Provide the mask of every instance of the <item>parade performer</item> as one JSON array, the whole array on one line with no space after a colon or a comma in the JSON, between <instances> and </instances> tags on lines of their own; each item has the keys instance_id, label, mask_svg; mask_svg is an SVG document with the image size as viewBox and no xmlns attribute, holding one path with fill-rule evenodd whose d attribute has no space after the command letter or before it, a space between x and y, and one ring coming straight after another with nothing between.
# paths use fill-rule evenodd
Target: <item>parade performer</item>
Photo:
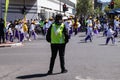
<instances>
[{"instance_id":1,"label":"parade performer","mask_svg":"<svg viewBox=\"0 0 120 80\"><path fill-rule=\"evenodd\" d=\"M24 40L29 40L29 36L28 31L27 21L24 21L23 24L24 36Z\"/></svg>"},{"instance_id":2,"label":"parade performer","mask_svg":"<svg viewBox=\"0 0 120 80\"><path fill-rule=\"evenodd\" d=\"M112 44L115 44L115 40L114 35L115 32L111 29L114 27L110 24L109 23L109 28L107 32L107 33L106 46L108 44L110 39L112 40Z\"/></svg>"},{"instance_id":3,"label":"parade performer","mask_svg":"<svg viewBox=\"0 0 120 80\"><path fill-rule=\"evenodd\" d=\"M87 34L85 40L86 43L89 38L90 42L92 42L93 31L92 24L89 24L87 28Z\"/></svg>"},{"instance_id":4,"label":"parade performer","mask_svg":"<svg viewBox=\"0 0 120 80\"><path fill-rule=\"evenodd\" d=\"M19 33L20 37L19 41L22 43L24 40L24 32L23 23L24 22L20 21L18 27L19 25Z\"/></svg>"},{"instance_id":5,"label":"parade performer","mask_svg":"<svg viewBox=\"0 0 120 80\"><path fill-rule=\"evenodd\" d=\"M78 32L78 30L79 26L80 28L80 23L79 23L77 18L75 18L75 20L72 26L73 26L73 27L75 34L76 36Z\"/></svg>"},{"instance_id":6,"label":"parade performer","mask_svg":"<svg viewBox=\"0 0 120 80\"><path fill-rule=\"evenodd\" d=\"M45 20L43 28L44 32L44 33L46 36L49 26L48 20Z\"/></svg>"},{"instance_id":7,"label":"parade performer","mask_svg":"<svg viewBox=\"0 0 120 80\"><path fill-rule=\"evenodd\" d=\"M30 39L32 35L34 38L35 41L37 39L37 35L35 31L35 28L36 26L34 21L32 21L30 28Z\"/></svg>"},{"instance_id":8,"label":"parade performer","mask_svg":"<svg viewBox=\"0 0 120 80\"><path fill-rule=\"evenodd\" d=\"M6 41L8 42L10 42L8 41L13 42L14 38L14 27L13 27L11 22L7 22L6 33Z\"/></svg>"},{"instance_id":9,"label":"parade performer","mask_svg":"<svg viewBox=\"0 0 120 80\"><path fill-rule=\"evenodd\" d=\"M19 25L20 21L17 21L15 25L15 29L14 36L15 40L17 37L18 41L19 43L20 36L19 32L20 30L20 26Z\"/></svg>"},{"instance_id":10,"label":"parade performer","mask_svg":"<svg viewBox=\"0 0 120 80\"><path fill-rule=\"evenodd\" d=\"M119 23L119 18L117 17L114 21L114 25L115 37L118 37L119 30L119 26L120 22Z\"/></svg>"}]
</instances>

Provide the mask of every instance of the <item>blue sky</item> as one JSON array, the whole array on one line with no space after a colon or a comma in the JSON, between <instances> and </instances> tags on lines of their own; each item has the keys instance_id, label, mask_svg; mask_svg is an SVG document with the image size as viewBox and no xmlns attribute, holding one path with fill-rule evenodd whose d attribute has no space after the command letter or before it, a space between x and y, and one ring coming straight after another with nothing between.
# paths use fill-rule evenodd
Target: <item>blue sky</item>
<instances>
[{"instance_id":1,"label":"blue sky","mask_svg":"<svg viewBox=\"0 0 120 80\"><path fill-rule=\"evenodd\" d=\"M75 3L76 3L76 0L69 0L71 1Z\"/></svg>"},{"instance_id":2,"label":"blue sky","mask_svg":"<svg viewBox=\"0 0 120 80\"><path fill-rule=\"evenodd\" d=\"M98 2L110 2L112 0L98 0Z\"/></svg>"},{"instance_id":3,"label":"blue sky","mask_svg":"<svg viewBox=\"0 0 120 80\"><path fill-rule=\"evenodd\" d=\"M99 2L103 3L110 2L112 0L96 0ZM76 3L76 0L69 0L71 1L75 3Z\"/></svg>"},{"instance_id":4,"label":"blue sky","mask_svg":"<svg viewBox=\"0 0 120 80\"><path fill-rule=\"evenodd\" d=\"M103 2L104 3L112 1L110 0L96 0L99 2ZM75 3L77 1L75 0L69 0Z\"/></svg>"}]
</instances>

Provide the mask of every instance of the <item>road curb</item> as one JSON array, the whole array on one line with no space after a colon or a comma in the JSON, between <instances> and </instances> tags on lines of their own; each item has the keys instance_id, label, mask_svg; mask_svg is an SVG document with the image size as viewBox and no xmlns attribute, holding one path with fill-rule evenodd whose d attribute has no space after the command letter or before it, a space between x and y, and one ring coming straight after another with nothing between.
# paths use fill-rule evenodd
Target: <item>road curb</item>
<instances>
[{"instance_id":1,"label":"road curb","mask_svg":"<svg viewBox=\"0 0 120 80\"><path fill-rule=\"evenodd\" d=\"M19 46L23 46L23 44L21 43L3 43L5 44L0 44L0 48L3 47L12 47Z\"/></svg>"}]
</instances>

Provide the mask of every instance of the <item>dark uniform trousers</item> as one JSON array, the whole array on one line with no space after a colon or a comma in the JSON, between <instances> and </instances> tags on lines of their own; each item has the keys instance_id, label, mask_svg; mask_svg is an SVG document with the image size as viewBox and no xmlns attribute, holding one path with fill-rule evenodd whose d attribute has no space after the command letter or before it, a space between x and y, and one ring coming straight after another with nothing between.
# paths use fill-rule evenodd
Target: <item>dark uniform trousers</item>
<instances>
[{"instance_id":1,"label":"dark uniform trousers","mask_svg":"<svg viewBox=\"0 0 120 80\"><path fill-rule=\"evenodd\" d=\"M0 31L0 45L1 43L1 39L3 43L5 42L4 31L2 34Z\"/></svg>"},{"instance_id":2,"label":"dark uniform trousers","mask_svg":"<svg viewBox=\"0 0 120 80\"><path fill-rule=\"evenodd\" d=\"M52 52L50 63L49 71L51 71L52 73L54 65L57 54L58 50L59 51L59 55L60 61L61 70L65 70L65 60L64 62L65 49L66 44L51 44L51 54Z\"/></svg>"}]
</instances>

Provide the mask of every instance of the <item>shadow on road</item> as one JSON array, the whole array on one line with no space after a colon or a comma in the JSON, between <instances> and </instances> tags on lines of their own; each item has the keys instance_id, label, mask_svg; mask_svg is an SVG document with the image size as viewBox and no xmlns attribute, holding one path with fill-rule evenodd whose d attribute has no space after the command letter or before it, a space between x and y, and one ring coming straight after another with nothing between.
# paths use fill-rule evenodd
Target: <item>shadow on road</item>
<instances>
[{"instance_id":1,"label":"shadow on road","mask_svg":"<svg viewBox=\"0 0 120 80\"><path fill-rule=\"evenodd\" d=\"M81 42L77 42L80 43L87 43L84 41L79 41Z\"/></svg>"},{"instance_id":2,"label":"shadow on road","mask_svg":"<svg viewBox=\"0 0 120 80\"><path fill-rule=\"evenodd\" d=\"M81 39L80 42L77 43L86 43L85 40L86 39Z\"/></svg>"},{"instance_id":3,"label":"shadow on road","mask_svg":"<svg viewBox=\"0 0 120 80\"><path fill-rule=\"evenodd\" d=\"M106 46L106 44L98 44L101 46Z\"/></svg>"},{"instance_id":4,"label":"shadow on road","mask_svg":"<svg viewBox=\"0 0 120 80\"><path fill-rule=\"evenodd\" d=\"M38 40L46 40L44 36L43 38L38 38Z\"/></svg>"},{"instance_id":5,"label":"shadow on road","mask_svg":"<svg viewBox=\"0 0 120 80\"><path fill-rule=\"evenodd\" d=\"M87 35L79 35L79 37L85 37Z\"/></svg>"},{"instance_id":6,"label":"shadow on road","mask_svg":"<svg viewBox=\"0 0 120 80\"><path fill-rule=\"evenodd\" d=\"M27 79L40 77L46 77L47 75L47 73L43 74L36 74L26 75L15 77L18 79Z\"/></svg>"},{"instance_id":7,"label":"shadow on road","mask_svg":"<svg viewBox=\"0 0 120 80\"><path fill-rule=\"evenodd\" d=\"M24 75L16 77L16 79L25 79L36 78L45 77L49 75L46 73L44 74L36 74ZM61 73L54 73L50 75L56 75Z\"/></svg>"}]
</instances>

